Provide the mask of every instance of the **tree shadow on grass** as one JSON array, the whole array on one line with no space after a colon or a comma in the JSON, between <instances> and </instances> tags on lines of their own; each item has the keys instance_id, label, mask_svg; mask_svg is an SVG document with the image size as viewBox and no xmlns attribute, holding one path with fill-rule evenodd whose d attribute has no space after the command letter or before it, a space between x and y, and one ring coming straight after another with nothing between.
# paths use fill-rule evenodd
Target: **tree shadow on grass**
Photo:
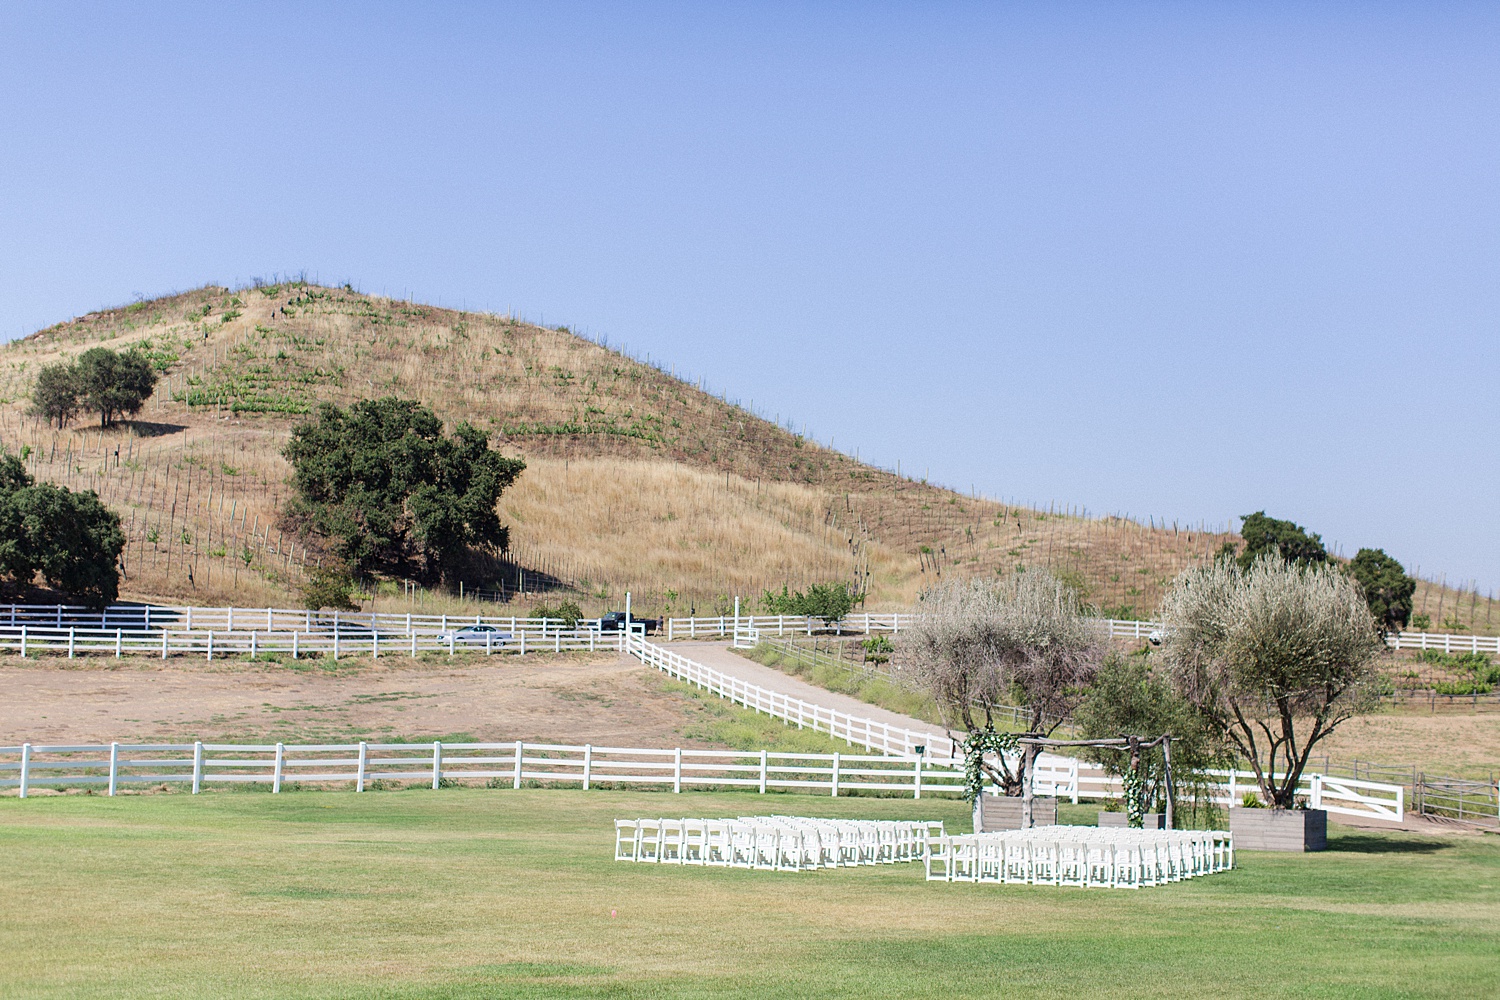
<instances>
[{"instance_id":1,"label":"tree shadow on grass","mask_svg":"<svg viewBox=\"0 0 1500 1000\"><path fill-rule=\"evenodd\" d=\"M1328 839L1327 852L1374 854L1431 854L1451 849L1453 845L1443 841L1386 835L1343 834Z\"/></svg>"}]
</instances>

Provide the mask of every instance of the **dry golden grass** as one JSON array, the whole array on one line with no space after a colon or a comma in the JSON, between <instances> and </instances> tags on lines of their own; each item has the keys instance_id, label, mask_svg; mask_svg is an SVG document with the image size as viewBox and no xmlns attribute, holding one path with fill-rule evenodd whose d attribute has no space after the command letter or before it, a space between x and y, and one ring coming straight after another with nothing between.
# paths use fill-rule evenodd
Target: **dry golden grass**
<instances>
[{"instance_id":1,"label":"dry golden grass","mask_svg":"<svg viewBox=\"0 0 1500 1000\"><path fill-rule=\"evenodd\" d=\"M95 490L127 521L127 592L130 596L256 605L290 602L305 557L302 543L277 528L289 468L279 454L290 428L320 401L344 403L387 393L419 398L450 423L465 419L490 432L498 448L525 457L531 467L502 504L512 526L512 553L523 565L577 585L586 606L612 602L629 588L653 611L710 610L734 593L751 598L764 588L842 578L867 588L871 609L905 605L941 574L1002 576L1030 566L1050 566L1099 607L1119 616L1149 616L1175 572L1216 552L1229 535L1021 508L970 497L858 463L654 368L572 334L499 316L454 311L298 283L233 291L213 286L61 323L0 349L0 433L39 478ZM136 423L102 433L85 418L62 432L41 426L24 412L37 368L99 343L121 348L144 341L168 372ZM1426 584L1417 601L1480 632L1500 627L1493 603ZM424 597L433 607L456 603L445 597Z\"/></svg>"}]
</instances>

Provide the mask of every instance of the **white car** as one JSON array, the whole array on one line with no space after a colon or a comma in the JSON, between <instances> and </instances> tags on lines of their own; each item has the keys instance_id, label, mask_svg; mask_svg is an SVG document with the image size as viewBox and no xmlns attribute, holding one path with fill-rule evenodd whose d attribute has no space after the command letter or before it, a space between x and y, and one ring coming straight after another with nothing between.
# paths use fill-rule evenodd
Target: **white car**
<instances>
[{"instance_id":1,"label":"white car","mask_svg":"<svg viewBox=\"0 0 1500 1000\"><path fill-rule=\"evenodd\" d=\"M498 648L512 639L511 633L500 630L497 626L481 624L464 627L450 632L440 633L438 637L440 642L458 645Z\"/></svg>"}]
</instances>

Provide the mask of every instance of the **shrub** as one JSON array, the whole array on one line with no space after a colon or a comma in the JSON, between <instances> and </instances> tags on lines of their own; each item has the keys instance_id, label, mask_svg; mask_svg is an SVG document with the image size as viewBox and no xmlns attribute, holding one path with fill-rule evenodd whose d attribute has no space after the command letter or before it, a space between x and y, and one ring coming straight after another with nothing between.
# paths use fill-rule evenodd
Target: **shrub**
<instances>
[{"instance_id":1,"label":"shrub","mask_svg":"<svg viewBox=\"0 0 1500 1000\"><path fill-rule=\"evenodd\" d=\"M354 581L347 567L337 565L312 569L301 589L304 607L314 611L324 609L358 611L360 606L353 600Z\"/></svg>"},{"instance_id":2,"label":"shrub","mask_svg":"<svg viewBox=\"0 0 1500 1000\"><path fill-rule=\"evenodd\" d=\"M561 602L555 607L550 607L545 604L538 605L531 611L531 617L538 619L560 619L568 629L576 628L578 623L583 617L583 613L577 602L566 600Z\"/></svg>"}]
</instances>

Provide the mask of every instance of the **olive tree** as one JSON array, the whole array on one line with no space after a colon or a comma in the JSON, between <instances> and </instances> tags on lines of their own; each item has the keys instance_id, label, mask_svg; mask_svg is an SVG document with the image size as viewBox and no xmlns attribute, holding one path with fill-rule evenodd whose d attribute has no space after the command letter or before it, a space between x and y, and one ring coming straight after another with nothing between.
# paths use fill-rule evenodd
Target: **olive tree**
<instances>
[{"instance_id":1,"label":"olive tree","mask_svg":"<svg viewBox=\"0 0 1500 1000\"><path fill-rule=\"evenodd\" d=\"M1367 708L1376 680L1375 658L1383 645L1358 582L1330 563L1289 564L1271 553L1245 568L1223 559L1179 574L1162 605L1164 661L1175 689L1197 709L1237 754L1249 762L1265 801L1276 809L1293 807L1298 784L1313 748L1347 719Z\"/></svg>"},{"instance_id":2,"label":"olive tree","mask_svg":"<svg viewBox=\"0 0 1500 1000\"><path fill-rule=\"evenodd\" d=\"M949 732L962 729L970 766L1013 797L1023 793L1035 747L1013 760L995 750L1013 748L1014 743L997 737L996 715L1019 706L1027 734L1048 736L1076 705L1103 661L1104 632L1081 612L1075 592L1044 570L1035 569L1004 582L956 581L942 584L926 594L917 610L917 622L899 636L897 670L932 694Z\"/></svg>"}]
</instances>

